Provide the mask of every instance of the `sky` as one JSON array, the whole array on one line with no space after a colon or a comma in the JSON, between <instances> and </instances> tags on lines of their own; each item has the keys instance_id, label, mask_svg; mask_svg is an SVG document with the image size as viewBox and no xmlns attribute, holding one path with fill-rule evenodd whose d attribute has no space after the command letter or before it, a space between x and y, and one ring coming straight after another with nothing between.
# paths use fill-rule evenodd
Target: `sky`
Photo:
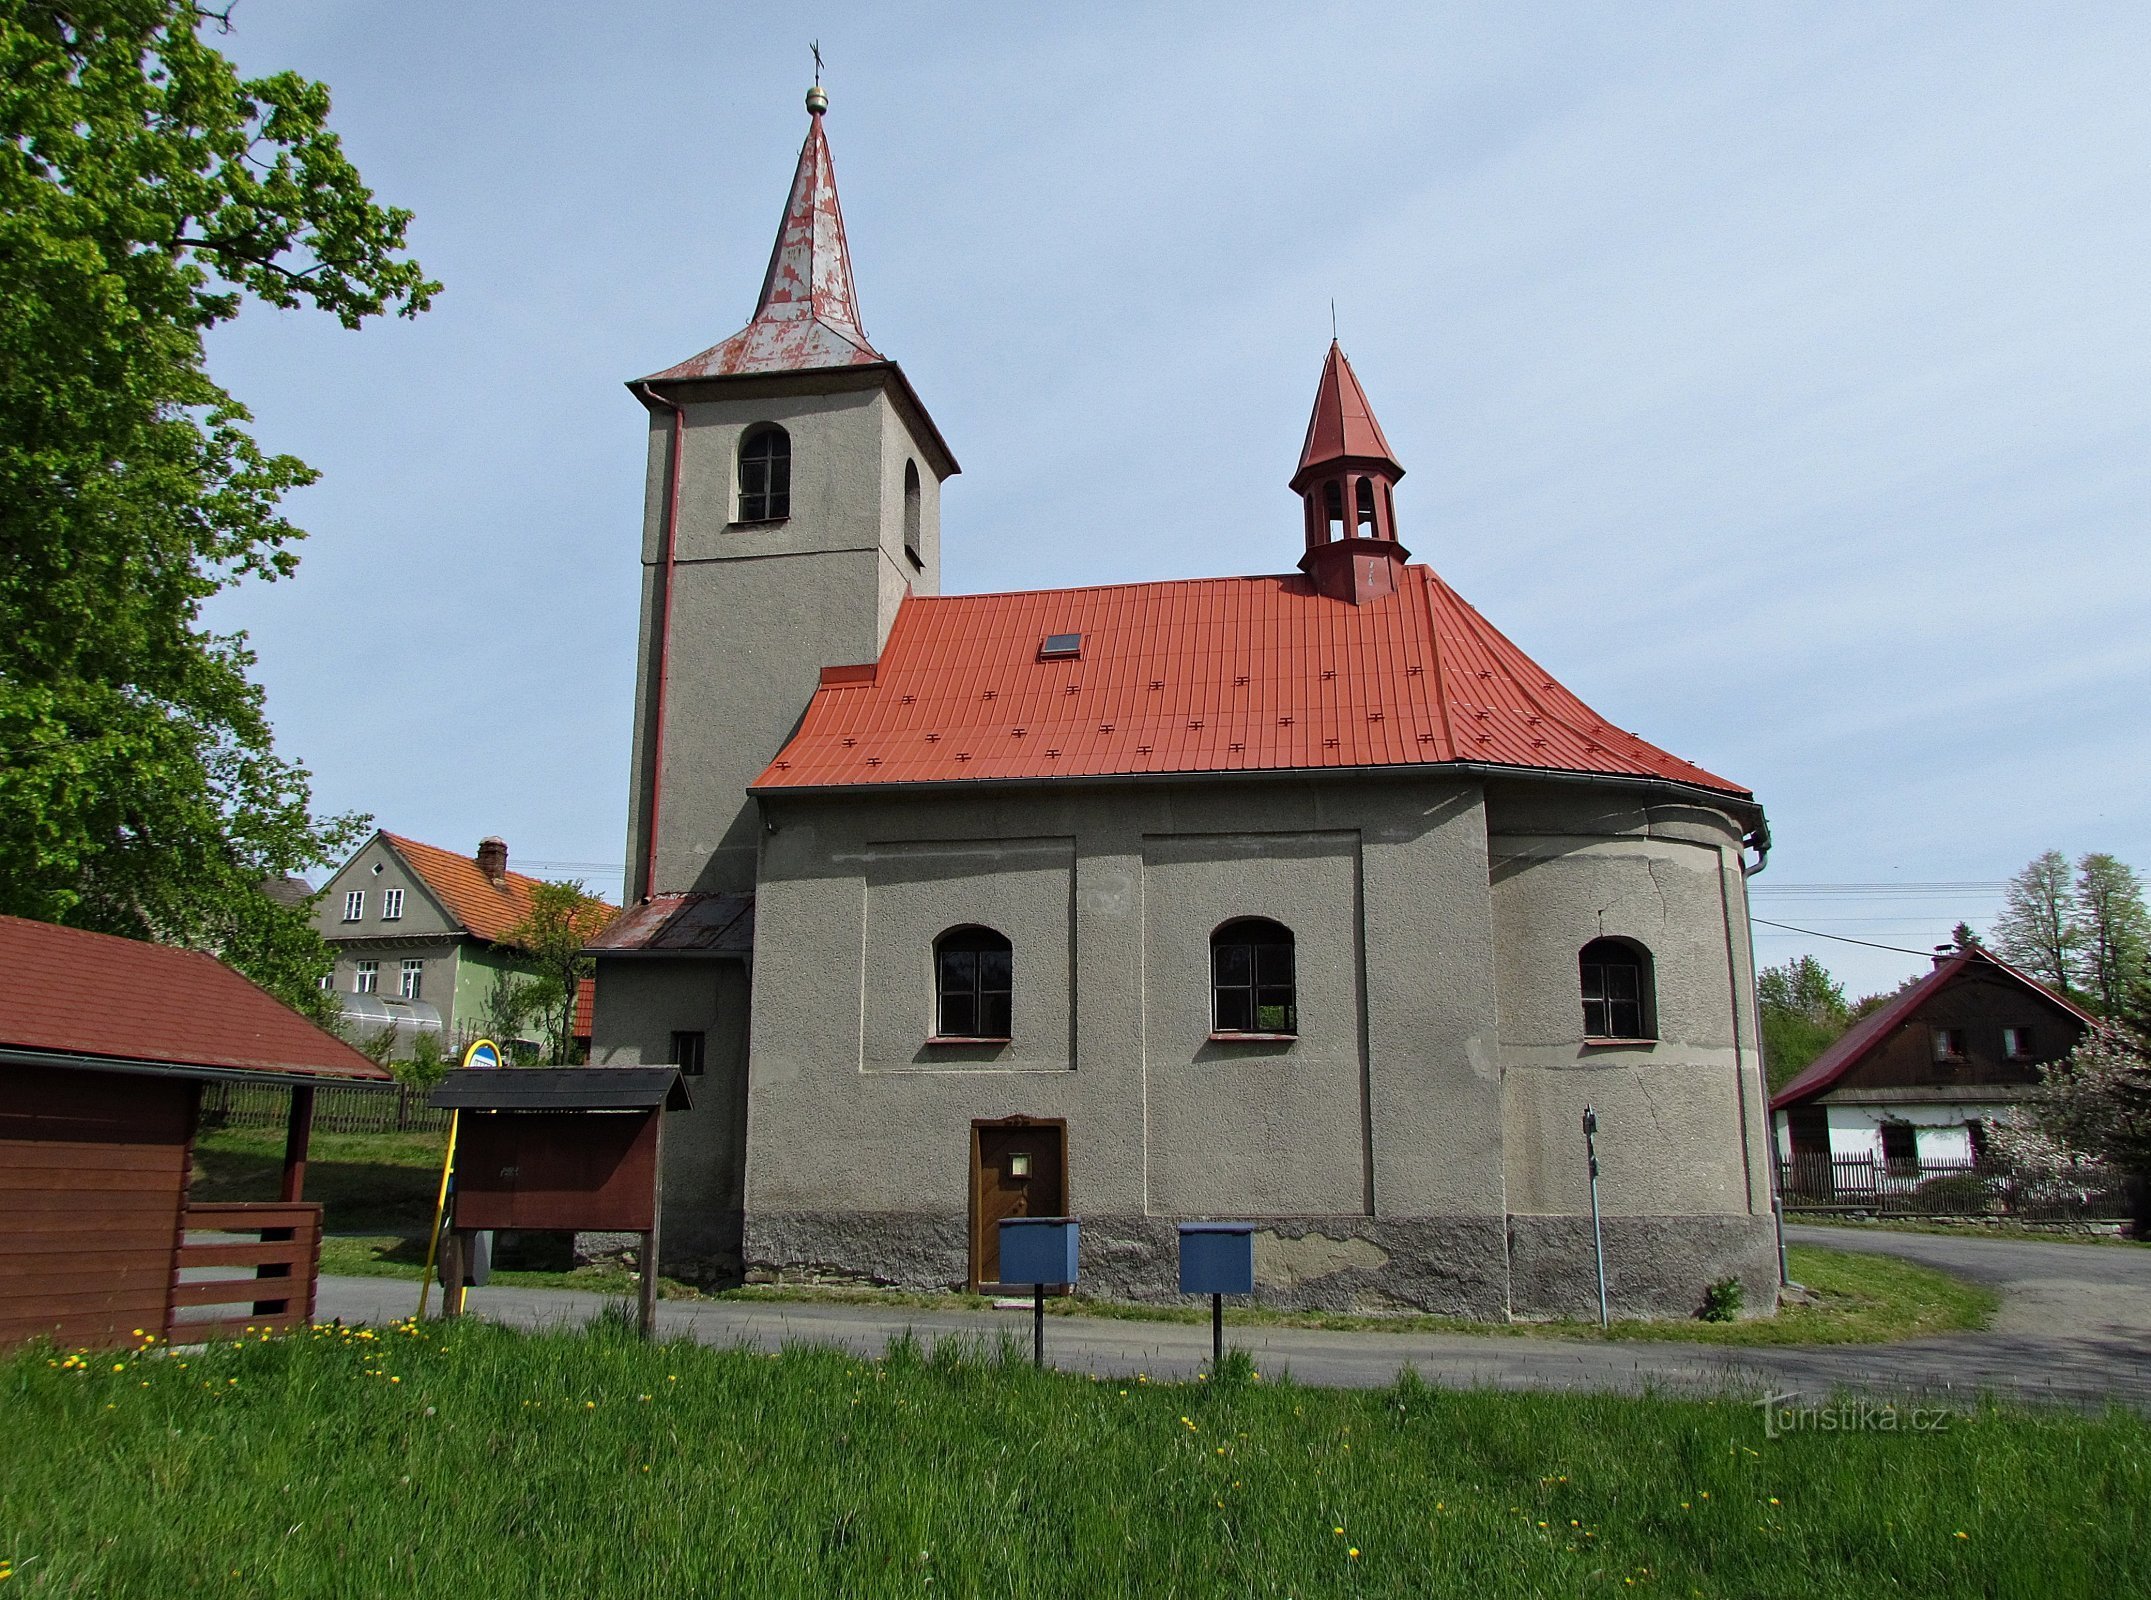
<instances>
[{"instance_id":1,"label":"sky","mask_svg":"<svg viewBox=\"0 0 2151 1600\"><path fill-rule=\"evenodd\" d=\"M225 595L208 620L250 635L282 751L311 767L317 805L451 848L501 833L517 866L617 894L625 834L646 420L623 382L709 347L749 318L803 134L812 39L826 59L830 138L867 333L902 366L964 466L943 494L943 586L962 592L1288 570L1299 556L1300 507L1288 488L1332 321L1408 474L1396 495L1402 540L1546 668L1613 722L1755 790L1776 842L1755 894L1756 934L1763 963L1813 953L1859 994L1895 985L1958 920L1991 921L2006 878L2041 850L2108 851L2151 869L2151 558L2151 8L2139 4L946 6L477 3L438 6L241 0L225 48L249 74L294 69L331 86L335 126L381 200L412 210L412 251L446 287L430 314L345 332L325 315L254 306L211 338L211 371L254 410L260 438L323 472L289 507L309 535L296 578Z\"/></svg>"}]
</instances>

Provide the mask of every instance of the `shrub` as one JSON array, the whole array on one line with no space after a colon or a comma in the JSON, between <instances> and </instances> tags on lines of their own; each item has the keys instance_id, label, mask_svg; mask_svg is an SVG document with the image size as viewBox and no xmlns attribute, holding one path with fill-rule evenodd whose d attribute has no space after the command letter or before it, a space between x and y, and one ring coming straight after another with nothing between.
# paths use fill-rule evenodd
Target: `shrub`
<instances>
[{"instance_id":1,"label":"shrub","mask_svg":"<svg viewBox=\"0 0 2151 1600\"><path fill-rule=\"evenodd\" d=\"M1738 1277L1729 1275L1713 1282L1707 1287L1700 1318L1709 1322L1725 1323L1737 1320L1744 1305L1744 1289Z\"/></svg>"}]
</instances>

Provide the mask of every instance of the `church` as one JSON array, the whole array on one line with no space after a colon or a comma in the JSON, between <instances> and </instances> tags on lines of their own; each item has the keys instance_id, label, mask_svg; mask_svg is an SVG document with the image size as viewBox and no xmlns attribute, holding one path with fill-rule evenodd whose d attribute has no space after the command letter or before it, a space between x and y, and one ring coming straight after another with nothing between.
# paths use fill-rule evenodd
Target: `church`
<instances>
[{"instance_id":1,"label":"church","mask_svg":"<svg viewBox=\"0 0 2151 1600\"><path fill-rule=\"evenodd\" d=\"M1084 1291L1140 1300L1174 1295L1178 1221L1253 1221L1262 1304L1510 1319L1595 1311L1593 1224L1582 1115L1596 1110L1608 1285L1616 1314L1690 1316L1714 1280L1739 1277L1750 1309L1774 1305L1777 1274L1746 883L1769 846L1763 812L1748 789L1662 751L1590 710L1408 552L1395 491L1404 471L1341 347L1327 350L1300 459L1278 464L1298 507L1249 541L1284 573L995 594L943 594L940 496L960 467L917 392L861 325L819 89L753 320L726 341L630 385L649 422L625 914L595 943L594 1063L679 1062L692 1077L694 1109L667 1119L664 1270L694 1277L993 1290L1002 1216L1078 1215Z\"/></svg>"}]
</instances>

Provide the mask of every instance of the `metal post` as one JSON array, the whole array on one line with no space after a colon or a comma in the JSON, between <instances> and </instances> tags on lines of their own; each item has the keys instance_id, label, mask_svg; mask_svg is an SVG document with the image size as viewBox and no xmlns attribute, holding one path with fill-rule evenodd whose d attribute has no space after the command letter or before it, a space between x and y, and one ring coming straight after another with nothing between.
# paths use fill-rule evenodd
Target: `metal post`
<instances>
[{"instance_id":1,"label":"metal post","mask_svg":"<svg viewBox=\"0 0 2151 1600\"><path fill-rule=\"evenodd\" d=\"M1222 1312L1222 1293L1213 1293L1212 1298L1213 1358L1213 1376L1221 1366L1223 1354Z\"/></svg>"},{"instance_id":2,"label":"metal post","mask_svg":"<svg viewBox=\"0 0 2151 1600\"><path fill-rule=\"evenodd\" d=\"M1599 1191L1599 1164L1595 1147L1597 1120L1594 1108L1587 1106L1582 1116L1587 1148L1600 1322L1603 1329L1609 1325L1609 1318L1604 1249L1601 1221Z\"/></svg>"},{"instance_id":3,"label":"metal post","mask_svg":"<svg viewBox=\"0 0 2151 1600\"><path fill-rule=\"evenodd\" d=\"M1042 1370L1044 1360L1045 1284L1034 1284L1034 1366Z\"/></svg>"}]
</instances>

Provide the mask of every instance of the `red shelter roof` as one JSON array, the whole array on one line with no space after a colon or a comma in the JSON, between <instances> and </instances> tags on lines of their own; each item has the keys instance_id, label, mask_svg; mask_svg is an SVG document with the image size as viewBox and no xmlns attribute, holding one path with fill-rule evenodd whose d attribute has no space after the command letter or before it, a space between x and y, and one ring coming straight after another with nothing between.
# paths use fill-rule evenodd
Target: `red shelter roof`
<instances>
[{"instance_id":1,"label":"red shelter roof","mask_svg":"<svg viewBox=\"0 0 2151 1600\"><path fill-rule=\"evenodd\" d=\"M0 992L0 1051L106 1058L115 1064L357 1080L389 1080L386 1070L207 954L0 915L0 968L8 977Z\"/></svg>"},{"instance_id":2,"label":"red shelter roof","mask_svg":"<svg viewBox=\"0 0 2151 1600\"><path fill-rule=\"evenodd\" d=\"M1424 565L1404 567L1397 592L1356 605L1329 600L1298 574L946 597L906 597L878 665L827 668L798 731L754 785L758 790L1102 775L1427 766L1461 762L1683 782L1748 801L1748 790L1616 728L1559 685Z\"/></svg>"}]
</instances>

